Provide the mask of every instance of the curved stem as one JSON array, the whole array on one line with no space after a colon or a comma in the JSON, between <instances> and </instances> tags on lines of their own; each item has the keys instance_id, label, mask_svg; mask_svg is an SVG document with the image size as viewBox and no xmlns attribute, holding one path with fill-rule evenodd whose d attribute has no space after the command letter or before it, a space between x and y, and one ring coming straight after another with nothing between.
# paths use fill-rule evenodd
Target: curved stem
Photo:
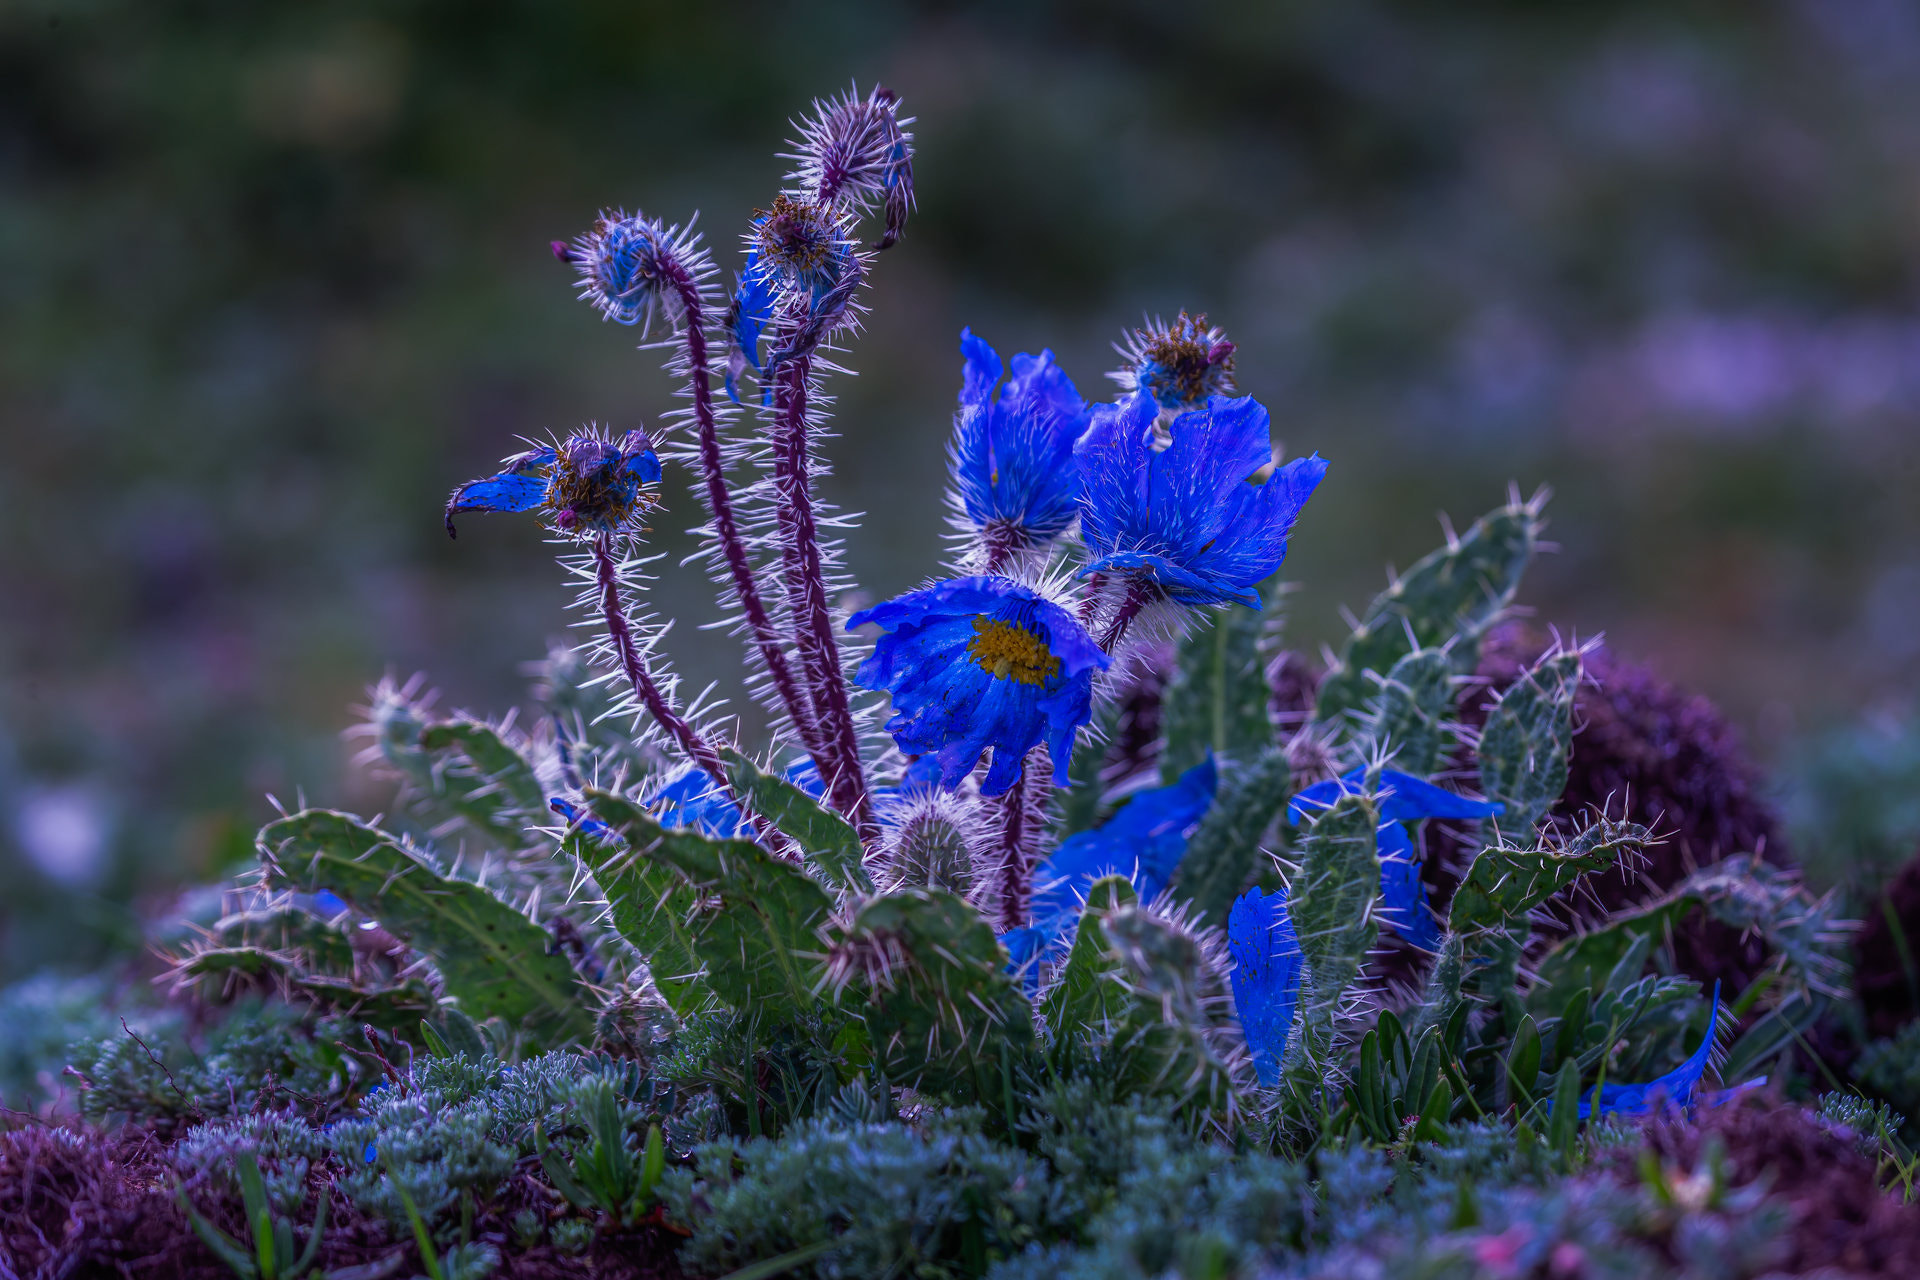
<instances>
[{"instance_id":1,"label":"curved stem","mask_svg":"<svg viewBox=\"0 0 1920 1280\"><path fill-rule=\"evenodd\" d=\"M819 734L829 758L821 773L841 811L853 822L866 844L876 843L879 832L874 821L837 642L828 606L823 564L812 506L807 427L810 356L797 355L782 363L775 386L774 471L777 521L797 646L819 720Z\"/></svg>"},{"instance_id":2,"label":"curved stem","mask_svg":"<svg viewBox=\"0 0 1920 1280\"><path fill-rule=\"evenodd\" d=\"M987 524L981 531L982 544L985 554L982 572L987 575L1001 574L1024 544L1024 540L1018 530L1008 522L996 521Z\"/></svg>"},{"instance_id":3,"label":"curved stem","mask_svg":"<svg viewBox=\"0 0 1920 1280\"><path fill-rule=\"evenodd\" d=\"M674 262L669 272L684 311L684 338L690 386L707 507L712 518L714 532L744 616L770 680L797 733L822 776L826 777L827 753L819 732L815 710L797 681L780 638L762 598L738 526L724 471L709 375L704 303L697 284L685 268Z\"/></svg>"},{"instance_id":4,"label":"curved stem","mask_svg":"<svg viewBox=\"0 0 1920 1280\"><path fill-rule=\"evenodd\" d=\"M673 708L652 677L639 650L620 595L618 571L610 535L602 533L591 545L604 620L623 671L646 710L693 762L726 791L731 801L750 818L757 834L777 849L783 846L764 819L748 807L734 789L724 764L714 748L683 715Z\"/></svg>"}]
</instances>

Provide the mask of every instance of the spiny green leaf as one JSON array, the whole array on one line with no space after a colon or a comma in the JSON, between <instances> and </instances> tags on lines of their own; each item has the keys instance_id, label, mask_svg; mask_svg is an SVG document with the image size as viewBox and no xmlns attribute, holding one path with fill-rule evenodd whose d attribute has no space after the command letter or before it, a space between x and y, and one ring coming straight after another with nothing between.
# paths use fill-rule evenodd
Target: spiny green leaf
<instances>
[{"instance_id":1,"label":"spiny green leaf","mask_svg":"<svg viewBox=\"0 0 1920 1280\"><path fill-rule=\"evenodd\" d=\"M309 892L332 891L433 961L447 992L471 1017L497 1017L549 1044L591 1032L590 993L563 955L551 952L547 932L480 885L446 875L390 835L345 813L308 809L267 825L258 836L262 861L271 881Z\"/></svg>"},{"instance_id":2,"label":"spiny green leaf","mask_svg":"<svg viewBox=\"0 0 1920 1280\"><path fill-rule=\"evenodd\" d=\"M864 865L862 847L853 826L789 780L763 770L735 749L727 748L721 752L731 782L750 806L797 845L829 881L852 892L870 892L873 887Z\"/></svg>"},{"instance_id":3,"label":"spiny green leaf","mask_svg":"<svg viewBox=\"0 0 1920 1280\"><path fill-rule=\"evenodd\" d=\"M803 869L744 839L715 840L690 828L666 829L651 813L591 786L584 796L596 815L628 839L628 858L666 864L695 895L693 909L684 915L693 950L705 966L705 981L721 999L745 1014L788 1018L812 1008L819 973L820 931L833 905L828 895Z\"/></svg>"},{"instance_id":4,"label":"spiny green leaf","mask_svg":"<svg viewBox=\"0 0 1920 1280\"><path fill-rule=\"evenodd\" d=\"M1069 956L1042 1003L1042 1011L1056 1038L1076 1033L1082 1028L1103 1026L1115 1017L1122 1000L1112 984L1117 971L1108 954L1108 942L1099 924L1105 915L1121 905L1137 905L1137 894L1131 882L1122 875L1103 876L1090 887Z\"/></svg>"},{"instance_id":5,"label":"spiny green leaf","mask_svg":"<svg viewBox=\"0 0 1920 1280\"><path fill-rule=\"evenodd\" d=\"M1438 648L1423 648L1404 655L1380 681L1368 700L1366 712L1355 731L1352 764L1365 764L1379 758L1390 758L1394 769L1425 779L1443 762L1456 706L1454 661L1451 654Z\"/></svg>"},{"instance_id":6,"label":"spiny green leaf","mask_svg":"<svg viewBox=\"0 0 1920 1280\"><path fill-rule=\"evenodd\" d=\"M1262 866L1260 840L1288 801L1290 770L1285 750L1270 746L1248 762L1221 760L1217 796L1189 841L1173 881L1175 892L1190 901L1203 921L1222 925L1233 900L1251 884Z\"/></svg>"},{"instance_id":7,"label":"spiny green leaf","mask_svg":"<svg viewBox=\"0 0 1920 1280\"><path fill-rule=\"evenodd\" d=\"M673 866L635 851L633 844L620 845L576 831L566 837L565 848L590 871L606 899L613 928L643 957L656 987L675 1013L685 1018L707 1002L712 993L703 978L704 964L696 946L696 917L702 908L701 894ZM603 820L618 831L650 815L621 797L602 795L594 807Z\"/></svg>"},{"instance_id":8,"label":"spiny green leaf","mask_svg":"<svg viewBox=\"0 0 1920 1280\"><path fill-rule=\"evenodd\" d=\"M1500 831L1518 833L1523 839L1555 805L1566 788L1572 737L1572 712L1583 665L1577 652L1549 653L1505 691L1487 716L1478 745L1480 783L1486 798L1504 803L1505 813L1486 820L1487 840L1492 844Z\"/></svg>"},{"instance_id":9,"label":"spiny green leaf","mask_svg":"<svg viewBox=\"0 0 1920 1280\"><path fill-rule=\"evenodd\" d=\"M1378 925L1373 909L1379 886L1379 863L1376 849L1377 807L1369 796L1347 794L1316 818L1299 840L1300 870L1292 885L1290 911L1308 971L1308 996L1303 1006L1307 1022L1329 1030L1339 1003L1377 937Z\"/></svg>"},{"instance_id":10,"label":"spiny green leaf","mask_svg":"<svg viewBox=\"0 0 1920 1280\"><path fill-rule=\"evenodd\" d=\"M1560 847L1546 842L1532 848L1488 847L1478 854L1451 901L1448 921L1452 933L1466 935L1500 927L1519 919L1583 875L1611 868L1622 858L1636 856L1650 837L1647 829L1637 824L1599 820L1581 832L1574 840Z\"/></svg>"},{"instance_id":11,"label":"spiny green leaf","mask_svg":"<svg viewBox=\"0 0 1920 1280\"><path fill-rule=\"evenodd\" d=\"M1231 1076L1217 1035L1232 1006L1217 971L1208 960L1202 940L1192 929L1143 908L1121 904L1110 909L1099 921L1115 988L1124 996L1125 1006L1103 1027L1105 1043L1098 1056L1117 1093L1169 1097L1209 1112L1221 1111L1232 1106Z\"/></svg>"},{"instance_id":12,"label":"spiny green leaf","mask_svg":"<svg viewBox=\"0 0 1920 1280\"><path fill-rule=\"evenodd\" d=\"M845 926L829 936L830 978L860 999L851 1003L866 1023L875 1060L888 1079L961 1101L995 1095L1000 1086L999 1057L1002 1047L1020 1051L1032 1038L1032 1008L1006 970L1007 956L988 925L968 903L951 893L912 888L868 899Z\"/></svg>"},{"instance_id":13,"label":"spiny green leaf","mask_svg":"<svg viewBox=\"0 0 1920 1280\"><path fill-rule=\"evenodd\" d=\"M1334 724L1365 705L1369 691L1364 672L1387 672L1413 649L1448 647L1457 674L1469 674L1477 664L1480 638L1511 602L1544 526L1539 519L1545 496L1500 508L1479 519L1463 536L1423 558L1376 597L1343 648L1320 689L1315 719Z\"/></svg>"},{"instance_id":14,"label":"spiny green leaf","mask_svg":"<svg viewBox=\"0 0 1920 1280\"><path fill-rule=\"evenodd\" d=\"M482 789L497 793L523 815L545 815L547 802L545 793L531 764L517 746L510 742L500 727L466 718L458 718L431 725L421 734L421 747L429 752L441 752L451 747L460 751L483 781Z\"/></svg>"},{"instance_id":15,"label":"spiny green leaf","mask_svg":"<svg viewBox=\"0 0 1920 1280\"><path fill-rule=\"evenodd\" d=\"M1269 694L1260 648L1268 617L1260 610L1236 603L1197 623L1179 643L1176 663L1162 696L1162 723L1166 743L1159 762L1163 781L1169 784L1211 752L1220 760L1250 760L1273 744L1274 730L1268 711ZM1268 597L1277 601L1280 592L1268 588Z\"/></svg>"},{"instance_id":16,"label":"spiny green leaf","mask_svg":"<svg viewBox=\"0 0 1920 1280\"><path fill-rule=\"evenodd\" d=\"M1789 873L1768 865L1756 855L1739 855L1702 868L1667 895L1640 908L1616 914L1600 927L1567 937L1540 959L1537 989L1569 991L1585 986L1600 990L1618 970L1632 969L1626 979L1637 977L1652 947L1662 944L1695 910L1740 932L1757 934L1784 962L1790 983L1799 990L1830 995L1843 990L1847 982L1847 928L1832 897L1815 898Z\"/></svg>"}]
</instances>

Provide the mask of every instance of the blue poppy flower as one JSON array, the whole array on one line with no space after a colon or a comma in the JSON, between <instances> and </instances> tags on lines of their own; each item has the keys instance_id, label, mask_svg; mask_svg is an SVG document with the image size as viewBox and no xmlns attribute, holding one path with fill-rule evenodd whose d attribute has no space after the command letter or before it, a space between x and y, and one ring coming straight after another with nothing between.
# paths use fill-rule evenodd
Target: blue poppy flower
<instances>
[{"instance_id":1,"label":"blue poppy flower","mask_svg":"<svg viewBox=\"0 0 1920 1280\"><path fill-rule=\"evenodd\" d=\"M673 829L693 827L716 839L729 839L745 835L751 839L748 820L731 798L727 790L708 774L696 767L691 767L655 790L645 801L657 813L663 826ZM783 776L810 795L819 798L825 793L824 783L811 759L804 759L786 767Z\"/></svg>"},{"instance_id":2,"label":"blue poppy flower","mask_svg":"<svg viewBox=\"0 0 1920 1280\"><path fill-rule=\"evenodd\" d=\"M1281 1083L1281 1068L1300 995L1303 961L1285 889L1269 894L1254 886L1233 903L1228 918L1228 948L1234 963L1229 985L1259 1083L1271 1087Z\"/></svg>"},{"instance_id":3,"label":"blue poppy flower","mask_svg":"<svg viewBox=\"0 0 1920 1280\"><path fill-rule=\"evenodd\" d=\"M1596 1109L1601 1113L1613 1112L1628 1115L1643 1115L1668 1106L1685 1107L1692 1103L1695 1088L1709 1063L1715 1044L1720 987L1716 980L1713 991L1708 1028L1698 1049L1678 1067L1650 1082L1632 1085L1604 1084L1584 1095L1579 1104L1579 1117L1586 1120ZM1751 1081L1735 1090L1724 1091L1730 1097L1758 1085Z\"/></svg>"},{"instance_id":4,"label":"blue poppy flower","mask_svg":"<svg viewBox=\"0 0 1920 1280\"><path fill-rule=\"evenodd\" d=\"M1093 558L1082 574L1105 573L1126 575L1186 604L1260 603L1254 586L1280 568L1294 520L1328 469L1319 455L1293 460L1274 470L1267 411L1251 398L1210 397L1205 408L1179 414L1170 425L1171 445L1155 448L1156 401L1138 392L1119 405L1098 405L1074 450L1082 469L1081 532Z\"/></svg>"},{"instance_id":5,"label":"blue poppy flower","mask_svg":"<svg viewBox=\"0 0 1920 1280\"><path fill-rule=\"evenodd\" d=\"M1432 818L1475 819L1504 813L1503 803L1472 800L1413 776L1393 770L1380 771L1379 822L1375 844L1381 867L1382 916L1408 943L1432 951L1439 943L1438 929L1427 903L1417 852L1403 823ZM1337 779L1315 784L1297 793L1288 804L1288 824L1298 824L1306 815L1331 808L1343 794L1359 794L1365 791L1367 769L1358 768Z\"/></svg>"},{"instance_id":6,"label":"blue poppy flower","mask_svg":"<svg viewBox=\"0 0 1920 1280\"><path fill-rule=\"evenodd\" d=\"M995 575L947 580L853 615L848 629L874 622L884 633L856 675L862 687L890 692L894 711L887 726L901 752L938 758L941 785L951 791L971 773L990 746L993 759L980 788L982 795L1002 795L1019 778L1026 753L1045 740L1052 761L1054 784L1065 787L1074 734L1089 719L1092 675L1110 662L1070 613L1018 582Z\"/></svg>"},{"instance_id":7,"label":"blue poppy flower","mask_svg":"<svg viewBox=\"0 0 1920 1280\"><path fill-rule=\"evenodd\" d=\"M1062 532L1078 513L1080 478L1072 447L1088 422L1089 407L1049 352L1014 355L1012 377L1002 386L1003 364L992 346L968 330L962 330L963 383L948 460L956 494L968 521L979 531L995 533L1017 548L1043 544Z\"/></svg>"},{"instance_id":8,"label":"blue poppy flower","mask_svg":"<svg viewBox=\"0 0 1920 1280\"><path fill-rule=\"evenodd\" d=\"M1158 896L1167 886L1185 856L1189 836L1212 805L1219 777L1212 755L1182 774L1172 785L1134 793L1103 826L1071 835L1034 871L1031 910L1035 925L1058 939L1070 933L1092 884L1103 876L1126 875L1143 902Z\"/></svg>"},{"instance_id":9,"label":"blue poppy flower","mask_svg":"<svg viewBox=\"0 0 1920 1280\"><path fill-rule=\"evenodd\" d=\"M635 428L616 443L588 431L570 437L557 448L542 447L506 459L498 473L465 483L454 490L445 508L445 528L454 537L453 515L466 511L521 512L539 509L547 526L562 535L582 538L630 530L638 517L654 500L642 487L661 481L661 464L645 431Z\"/></svg>"}]
</instances>

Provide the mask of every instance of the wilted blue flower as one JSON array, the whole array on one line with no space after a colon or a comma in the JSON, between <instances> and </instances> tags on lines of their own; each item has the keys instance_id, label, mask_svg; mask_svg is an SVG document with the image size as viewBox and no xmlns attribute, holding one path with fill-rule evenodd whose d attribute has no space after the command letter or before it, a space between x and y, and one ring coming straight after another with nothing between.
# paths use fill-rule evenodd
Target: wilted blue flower
<instances>
[{"instance_id":1,"label":"wilted blue flower","mask_svg":"<svg viewBox=\"0 0 1920 1280\"><path fill-rule=\"evenodd\" d=\"M1382 917L1409 943L1431 951L1439 942L1437 927L1427 904L1417 853L1403 823L1430 818L1475 819L1504 813L1503 803L1471 800L1413 776L1393 770L1382 770L1379 779L1379 824L1375 842L1381 868ZM1342 795L1365 792L1367 769L1359 767L1340 778L1305 787L1288 802L1288 823L1297 824L1308 814L1331 808Z\"/></svg>"},{"instance_id":2,"label":"wilted blue flower","mask_svg":"<svg viewBox=\"0 0 1920 1280\"><path fill-rule=\"evenodd\" d=\"M1189 316L1184 310L1170 326L1157 318L1143 327L1129 332L1116 347L1126 363L1112 376L1127 394L1142 390L1163 409L1176 411L1202 408L1212 396L1230 396L1235 389L1233 371L1235 344L1228 340L1223 329L1209 326L1205 315Z\"/></svg>"},{"instance_id":3,"label":"wilted blue flower","mask_svg":"<svg viewBox=\"0 0 1920 1280\"><path fill-rule=\"evenodd\" d=\"M898 95L878 85L864 98L853 92L814 105L813 114L803 122L793 154L800 167L790 176L817 198L861 209L880 204L887 224L876 249L885 249L898 240L913 202L912 137L898 113Z\"/></svg>"},{"instance_id":4,"label":"wilted blue flower","mask_svg":"<svg viewBox=\"0 0 1920 1280\"><path fill-rule=\"evenodd\" d=\"M1013 376L1000 386L1004 367L994 348L969 330L962 330L963 382L949 459L955 490L967 520L990 539L1001 539L1012 549L1040 545L1062 532L1078 513L1080 478L1072 447L1089 419L1089 407L1047 350L1037 357L1024 353L1013 356Z\"/></svg>"},{"instance_id":5,"label":"wilted blue flower","mask_svg":"<svg viewBox=\"0 0 1920 1280\"><path fill-rule=\"evenodd\" d=\"M1710 1060L1715 1044L1720 987L1717 980L1713 989L1708 1028L1698 1049L1677 1068L1646 1084L1626 1085L1604 1084L1584 1095L1579 1104L1579 1117L1588 1119L1596 1107L1600 1113L1615 1112L1628 1115L1642 1115L1667 1106L1684 1107L1691 1104L1695 1089ZM1755 1084L1749 1083L1725 1092L1733 1096Z\"/></svg>"},{"instance_id":6,"label":"wilted blue flower","mask_svg":"<svg viewBox=\"0 0 1920 1280\"><path fill-rule=\"evenodd\" d=\"M980 790L990 796L1004 793L1019 778L1025 754L1045 740L1052 761L1055 785L1068 786L1066 771L1076 730L1089 719L1092 676L1110 662L1072 615L1024 585L1002 576L976 576L943 581L852 616L849 629L872 622L884 632L856 677L864 687L889 691L894 708L887 726L901 752L938 758L942 787L956 788L991 746L993 758Z\"/></svg>"},{"instance_id":7,"label":"wilted blue flower","mask_svg":"<svg viewBox=\"0 0 1920 1280\"><path fill-rule=\"evenodd\" d=\"M1069 933L1094 881L1109 875L1127 876L1143 902L1164 891L1186 853L1189 836L1211 806L1217 789L1218 769L1210 756L1185 772L1170 786L1135 792L1103 826L1071 835L1035 870L1031 906L1034 924L1058 939Z\"/></svg>"},{"instance_id":8,"label":"wilted blue flower","mask_svg":"<svg viewBox=\"0 0 1920 1280\"><path fill-rule=\"evenodd\" d=\"M1303 959L1288 908L1288 898L1285 889L1269 894L1254 886L1236 900L1230 909L1227 928L1229 952L1235 964L1229 980L1234 1003L1260 1084L1271 1087L1280 1084L1282 1063L1294 1020L1301 986Z\"/></svg>"},{"instance_id":9,"label":"wilted blue flower","mask_svg":"<svg viewBox=\"0 0 1920 1280\"><path fill-rule=\"evenodd\" d=\"M686 262L695 247L690 235L653 219L618 212L602 214L592 228L567 247L556 242L555 251L580 270L580 297L590 302L604 317L629 326L649 322L656 309L677 315L680 305L676 275L690 270Z\"/></svg>"},{"instance_id":10,"label":"wilted blue flower","mask_svg":"<svg viewBox=\"0 0 1920 1280\"><path fill-rule=\"evenodd\" d=\"M727 839L745 835L751 839L748 820L731 798L727 789L698 767L690 767L654 791L645 802L657 813L663 826L674 829L693 827L716 839ZM816 799L824 794L824 784L812 760L804 759L787 767L782 775Z\"/></svg>"},{"instance_id":11,"label":"wilted blue flower","mask_svg":"<svg viewBox=\"0 0 1920 1280\"><path fill-rule=\"evenodd\" d=\"M1293 522L1328 468L1318 454L1274 468L1267 411L1251 398L1210 397L1206 408L1180 414L1171 424L1172 443L1162 450L1155 447L1156 404L1149 395L1138 393L1120 404L1098 406L1075 449L1084 482L1081 531L1093 558L1083 573L1123 574L1186 604L1260 603L1254 586L1280 568Z\"/></svg>"},{"instance_id":12,"label":"wilted blue flower","mask_svg":"<svg viewBox=\"0 0 1920 1280\"><path fill-rule=\"evenodd\" d=\"M632 530L639 514L652 505L653 497L642 488L661 480L661 465L645 431L635 428L617 443L588 432L572 436L557 448L540 448L505 459L498 474L468 482L453 490L444 513L448 535L455 535L453 515L466 511L519 512L541 509L543 521L557 533L583 538Z\"/></svg>"}]
</instances>

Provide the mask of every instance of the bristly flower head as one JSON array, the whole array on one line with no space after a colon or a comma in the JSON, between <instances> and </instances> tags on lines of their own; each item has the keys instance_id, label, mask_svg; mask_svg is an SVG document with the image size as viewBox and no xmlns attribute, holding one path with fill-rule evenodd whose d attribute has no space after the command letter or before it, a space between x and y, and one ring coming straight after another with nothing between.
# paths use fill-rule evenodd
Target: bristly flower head
<instances>
[{"instance_id":1,"label":"bristly flower head","mask_svg":"<svg viewBox=\"0 0 1920 1280\"><path fill-rule=\"evenodd\" d=\"M1090 409L1049 351L1012 357L1013 376L1000 386L1004 367L994 348L969 330L962 330L963 384L948 456L956 500L967 521L989 546L1015 550L1044 545L1067 528L1078 513L1080 474L1072 447L1087 424Z\"/></svg>"},{"instance_id":2,"label":"bristly flower head","mask_svg":"<svg viewBox=\"0 0 1920 1280\"><path fill-rule=\"evenodd\" d=\"M1025 755L1044 740L1052 762L1055 785L1065 787L1074 734L1090 717L1092 677L1110 661L1071 614L1030 588L1006 577L980 576L944 581L856 614L848 622L849 630L873 622L884 632L856 677L863 687L890 692L894 712L886 727L902 752L938 759L941 787L954 789L971 773L988 747L993 759L979 790L988 797L1004 793L1018 780Z\"/></svg>"},{"instance_id":3,"label":"bristly flower head","mask_svg":"<svg viewBox=\"0 0 1920 1280\"><path fill-rule=\"evenodd\" d=\"M638 533L640 516L658 500L648 487L662 479L661 465L645 430L635 428L616 443L590 430L572 436L558 446L540 448L507 458L497 474L464 483L453 491L445 510L445 528L455 537L454 514L468 511L522 512L540 509L543 522L557 535L584 540L603 534Z\"/></svg>"},{"instance_id":4,"label":"bristly flower head","mask_svg":"<svg viewBox=\"0 0 1920 1280\"><path fill-rule=\"evenodd\" d=\"M754 212L750 242L749 271L761 272L780 285L788 296L800 294L813 304L839 285L855 249L840 216L830 204L791 197L783 192L776 197L771 208Z\"/></svg>"},{"instance_id":5,"label":"bristly flower head","mask_svg":"<svg viewBox=\"0 0 1920 1280\"><path fill-rule=\"evenodd\" d=\"M580 298L588 301L607 318L622 324L649 326L656 311L677 318L681 304L672 276L695 251L691 233L636 214L602 213L592 228L569 245L554 242L554 253L579 269Z\"/></svg>"},{"instance_id":6,"label":"bristly flower head","mask_svg":"<svg viewBox=\"0 0 1920 1280\"><path fill-rule=\"evenodd\" d=\"M897 242L913 204L912 135L904 128L912 119L900 117L897 94L878 85L864 98L855 90L826 101L815 101L812 115L797 124L800 135L789 158L797 163L787 179L800 191L822 202L864 212L878 204L885 215L885 231L874 247L882 250Z\"/></svg>"},{"instance_id":7,"label":"bristly flower head","mask_svg":"<svg viewBox=\"0 0 1920 1280\"><path fill-rule=\"evenodd\" d=\"M1123 367L1109 375L1128 394L1144 390L1162 409L1177 411L1203 408L1212 396L1230 396L1235 390L1233 374L1235 346L1220 327L1207 325L1206 315L1190 316L1183 310L1170 326L1158 318L1128 333L1114 348L1124 359Z\"/></svg>"},{"instance_id":8,"label":"bristly flower head","mask_svg":"<svg viewBox=\"0 0 1920 1280\"><path fill-rule=\"evenodd\" d=\"M1275 468L1267 411L1251 398L1211 397L1205 408L1182 413L1171 422L1171 445L1155 449L1156 401L1139 391L1120 404L1095 407L1089 427L1075 447L1085 488L1081 501L1081 533L1093 558L1082 574L1117 574L1184 604L1260 603L1255 585L1275 573L1285 558L1289 530L1329 466L1316 454Z\"/></svg>"}]
</instances>

